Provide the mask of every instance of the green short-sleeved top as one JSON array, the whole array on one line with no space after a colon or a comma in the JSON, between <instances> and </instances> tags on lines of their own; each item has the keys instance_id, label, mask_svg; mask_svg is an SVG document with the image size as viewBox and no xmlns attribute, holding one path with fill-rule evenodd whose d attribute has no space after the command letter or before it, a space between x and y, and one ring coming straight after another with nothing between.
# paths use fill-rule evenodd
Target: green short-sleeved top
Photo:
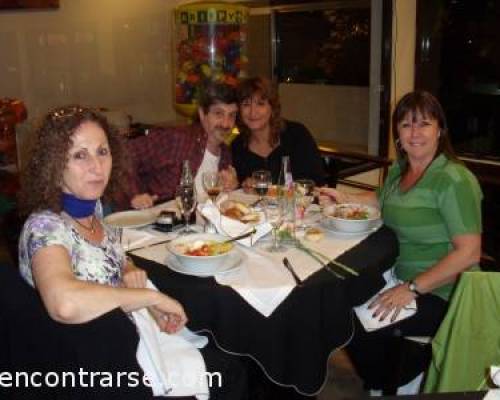
<instances>
[{"instance_id":1,"label":"green short-sleeved top","mask_svg":"<svg viewBox=\"0 0 500 400\"><path fill-rule=\"evenodd\" d=\"M482 232L481 214L482 192L475 176L463 165L449 160L443 153L433 161L417 184L405 193L400 190L400 178L401 170L397 161L390 169L383 187L376 192L382 209L384 223L396 232L400 245L400 254L395 265L395 271L398 278L407 281L412 279L435 264L453 248L452 238L458 235ZM435 289L432 293L448 301L454 284L448 284Z\"/></svg>"}]
</instances>

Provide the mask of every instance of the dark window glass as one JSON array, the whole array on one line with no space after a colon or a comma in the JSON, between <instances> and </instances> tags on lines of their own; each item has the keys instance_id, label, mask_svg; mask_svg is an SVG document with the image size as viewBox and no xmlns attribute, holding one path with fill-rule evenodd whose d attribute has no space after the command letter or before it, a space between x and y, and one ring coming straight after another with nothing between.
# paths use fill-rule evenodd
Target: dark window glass
<instances>
[{"instance_id":1,"label":"dark window glass","mask_svg":"<svg viewBox=\"0 0 500 400\"><path fill-rule=\"evenodd\" d=\"M277 54L277 75L280 82L299 83L323 83L339 85L369 86L370 36L370 8L343 9L289 12L277 12L276 17L276 26L278 39Z\"/></svg>"}]
</instances>

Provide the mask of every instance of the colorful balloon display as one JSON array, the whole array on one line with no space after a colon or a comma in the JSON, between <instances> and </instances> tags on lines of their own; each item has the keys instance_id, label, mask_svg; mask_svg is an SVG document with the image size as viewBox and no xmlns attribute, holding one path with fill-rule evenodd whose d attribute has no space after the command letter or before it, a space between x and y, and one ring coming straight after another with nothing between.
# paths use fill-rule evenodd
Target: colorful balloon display
<instances>
[{"instance_id":1,"label":"colorful balloon display","mask_svg":"<svg viewBox=\"0 0 500 400\"><path fill-rule=\"evenodd\" d=\"M226 3L214 3L202 2L179 6L175 12L176 29L175 56L175 102L176 110L182 114L191 117L196 111L196 105L199 88L205 82L209 80L236 85L239 78L245 77L248 60L246 53L248 9L243 6Z\"/></svg>"}]
</instances>

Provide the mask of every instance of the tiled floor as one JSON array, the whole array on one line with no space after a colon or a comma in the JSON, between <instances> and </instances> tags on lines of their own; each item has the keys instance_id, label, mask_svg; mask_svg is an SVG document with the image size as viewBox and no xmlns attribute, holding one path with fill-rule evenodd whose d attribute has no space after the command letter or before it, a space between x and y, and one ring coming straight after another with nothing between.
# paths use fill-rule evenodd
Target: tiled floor
<instances>
[{"instance_id":1,"label":"tiled floor","mask_svg":"<svg viewBox=\"0 0 500 400\"><path fill-rule=\"evenodd\" d=\"M345 351L343 350L339 350L331 357L329 369L329 375L327 384L323 390L317 398L319 400L343 400L358 399L366 397L366 393L363 391L362 382L356 373Z\"/></svg>"}]
</instances>

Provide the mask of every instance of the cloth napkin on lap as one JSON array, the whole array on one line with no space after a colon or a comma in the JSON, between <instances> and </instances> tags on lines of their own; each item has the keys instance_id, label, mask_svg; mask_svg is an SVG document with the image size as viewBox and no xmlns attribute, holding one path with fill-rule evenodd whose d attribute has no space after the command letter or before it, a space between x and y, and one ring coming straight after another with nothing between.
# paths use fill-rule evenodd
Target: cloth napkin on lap
<instances>
[{"instance_id":1,"label":"cloth napkin on lap","mask_svg":"<svg viewBox=\"0 0 500 400\"><path fill-rule=\"evenodd\" d=\"M397 318L393 322L391 319L392 314L390 314L382 321L378 320L380 316L375 318L372 316L375 309L368 309L368 305L382 292L387 290L401 283L394 275L392 269L385 271L383 276L386 281L386 286L374 296L362 305L354 308L355 311L358 318L364 327L366 331L373 331L390 325L412 316L417 312L417 304L415 299L407 306L401 310Z\"/></svg>"},{"instance_id":2,"label":"cloth napkin on lap","mask_svg":"<svg viewBox=\"0 0 500 400\"><path fill-rule=\"evenodd\" d=\"M145 308L132 312L140 337L137 353L137 360L150 382L154 396L178 397L183 396L195 396L200 400L209 399L209 393L205 363L201 354L198 349L203 347L209 342L206 337L197 335L186 328L175 334L168 334L161 331L147 309ZM157 288L148 280L148 287L157 291Z\"/></svg>"},{"instance_id":3,"label":"cloth napkin on lap","mask_svg":"<svg viewBox=\"0 0 500 400\"><path fill-rule=\"evenodd\" d=\"M245 224L241 222L225 216L221 214L218 207L213 204L211 200L208 200L203 204L198 205L198 211L214 225L218 233L225 236L234 237L245 233L249 231L254 227L250 224ZM256 233L251 237L240 240L238 242L246 246L250 247L262 237L271 231L272 227L269 223L265 222L255 225Z\"/></svg>"}]
</instances>

